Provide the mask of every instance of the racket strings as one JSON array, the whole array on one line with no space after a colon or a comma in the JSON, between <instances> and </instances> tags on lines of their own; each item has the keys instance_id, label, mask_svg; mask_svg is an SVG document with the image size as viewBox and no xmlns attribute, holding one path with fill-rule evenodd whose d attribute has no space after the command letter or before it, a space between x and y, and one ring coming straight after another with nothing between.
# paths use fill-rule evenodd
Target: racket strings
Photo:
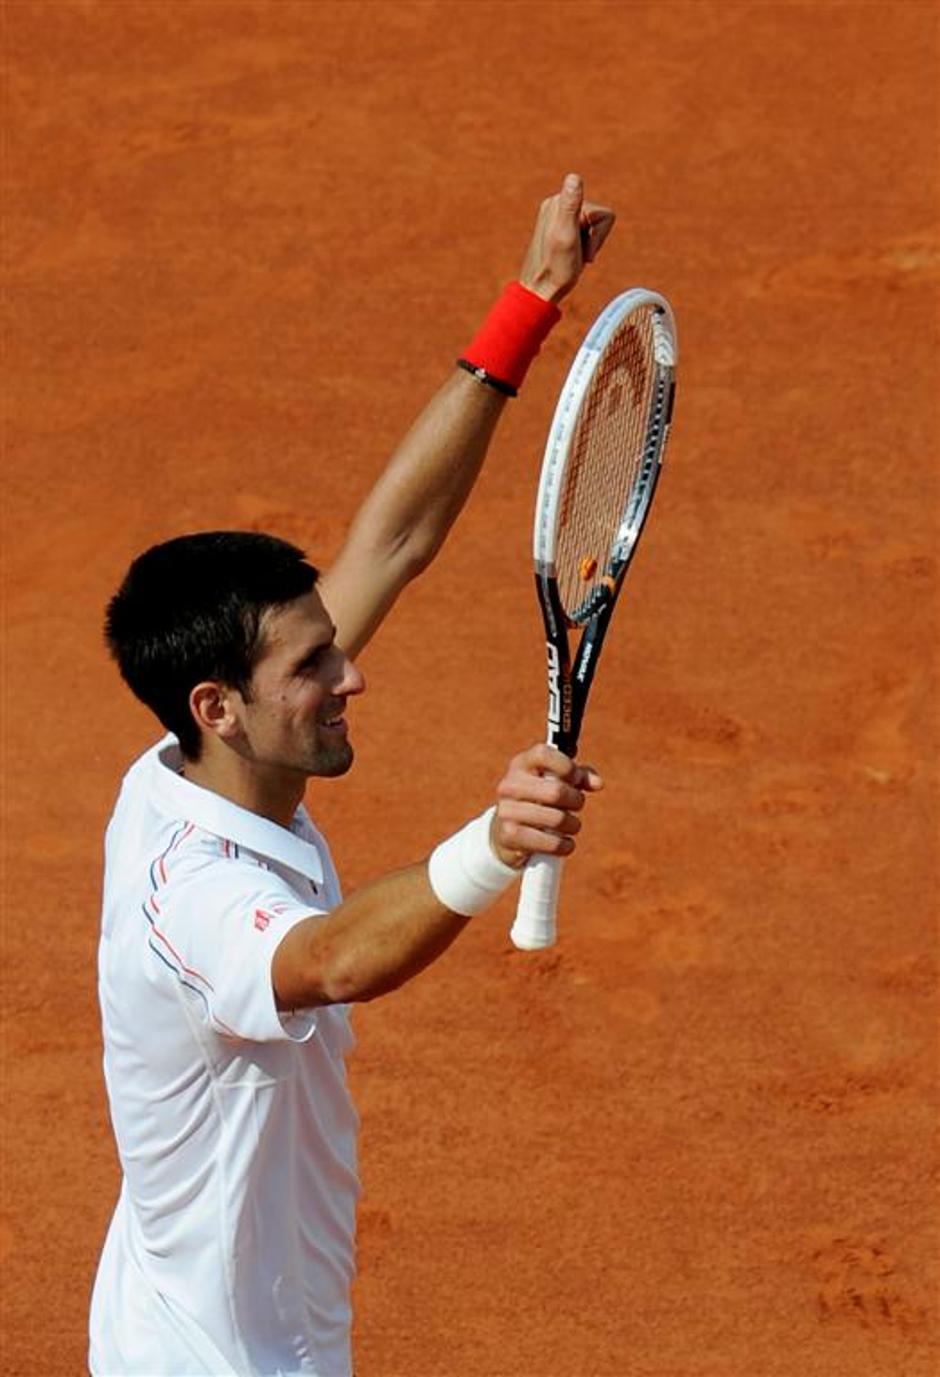
<instances>
[{"instance_id":1,"label":"racket strings","mask_svg":"<svg viewBox=\"0 0 940 1377\"><path fill-rule=\"evenodd\" d=\"M644 461L649 423L656 387L656 309L646 305L631 314L609 342L596 368L582 402L572 440L559 507L555 564L560 598L566 617L573 623L585 622L592 615L606 588L613 584L617 549L627 514L636 509L646 470Z\"/></svg>"}]
</instances>

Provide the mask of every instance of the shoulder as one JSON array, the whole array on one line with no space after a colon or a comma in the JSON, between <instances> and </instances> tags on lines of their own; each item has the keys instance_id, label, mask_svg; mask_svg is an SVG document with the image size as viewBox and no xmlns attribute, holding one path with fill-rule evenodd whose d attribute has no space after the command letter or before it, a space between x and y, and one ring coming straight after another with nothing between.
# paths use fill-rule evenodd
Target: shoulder
<instances>
[{"instance_id":1,"label":"shoulder","mask_svg":"<svg viewBox=\"0 0 940 1377\"><path fill-rule=\"evenodd\" d=\"M148 915L165 926L168 932L180 934L201 931L208 942L212 933L228 942L241 921L263 915L261 926L266 926L271 917L301 909L305 917L314 909L309 899L304 902L293 887L266 861L235 842L208 832L189 821L180 820L160 851L149 863L146 885L148 896L144 907Z\"/></svg>"},{"instance_id":2,"label":"shoulder","mask_svg":"<svg viewBox=\"0 0 940 1377\"><path fill-rule=\"evenodd\" d=\"M233 885L256 882L260 872L267 872L269 867L264 859L230 839L211 833L191 820L181 818L168 825L172 830L172 835L163 839L166 843L157 863L157 868L169 881L172 877L178 883L196 880Z\"/></svg>"}]
</instances>

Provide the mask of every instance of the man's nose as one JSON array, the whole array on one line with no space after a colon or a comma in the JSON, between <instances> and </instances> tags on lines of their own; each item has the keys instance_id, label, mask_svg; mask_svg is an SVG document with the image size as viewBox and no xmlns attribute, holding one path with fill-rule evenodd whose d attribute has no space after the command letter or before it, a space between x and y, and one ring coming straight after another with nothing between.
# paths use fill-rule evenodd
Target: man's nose
<instances>
[{"instance_id":1,"label":"man's nose","mask_svg":"<svg viewBox=\"0 0 940 1377\"><path fill-rule=\"evenodd\" d=\"M336 693L345 696L357 695L363 692L366 686L364 676L352 659L343 654L342 673L341 681L335 690Z\"/></svg>"}]
</instances>

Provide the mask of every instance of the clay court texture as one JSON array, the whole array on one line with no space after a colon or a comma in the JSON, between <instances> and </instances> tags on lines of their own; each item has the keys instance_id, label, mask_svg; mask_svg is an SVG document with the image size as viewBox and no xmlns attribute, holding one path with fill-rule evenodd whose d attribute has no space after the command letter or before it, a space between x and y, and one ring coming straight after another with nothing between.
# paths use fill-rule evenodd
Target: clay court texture
<instances>
[{"instance_id":1,"label":"clay court texture","mask_svg":"<svg viewBox=\"0 0 940 1377\"><path fill-rule=\"evenodd\" d=\"M103 653L101 610L135 552L174 533L222 527L274 531L326 564L381 463L519 264L537 205L572 167L621 218L500 429L478 488L438 562L408 593L362 662L370 690L350 708L358 761L349 778L310 788L307 805L330 837L347 890L420 856L486 802L507 758L543 732L545 677L529 555L533 490L554 397L586 325L610 296L632 284L662 290L675 304L680 340L679 391L667 468L600 667L581 748L608 779L565 878L559 946L532 956L511 949L508 896L421 979L357 1012L352 1084L362 1116L362 1197L355 1336L358 1377L922 1377L936 1371L936 560L937 12L931 4L237 3L48 2L4 5L9 80L4 168L8 314L5 537L4 1375L60 1377L84 1371L87 1295L120 1180L103 1091L95 977L102 834L123 769L156 735Z\"/></svg>"}]
</instances>

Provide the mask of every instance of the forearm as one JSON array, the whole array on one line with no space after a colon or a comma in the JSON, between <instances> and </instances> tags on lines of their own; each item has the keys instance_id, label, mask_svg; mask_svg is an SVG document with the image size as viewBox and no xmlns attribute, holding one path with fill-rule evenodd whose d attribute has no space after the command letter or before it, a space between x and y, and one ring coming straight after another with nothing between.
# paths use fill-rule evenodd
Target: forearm
<instances>
[{"instance_id":1,"label":"forearm","mask_svg":"<svg viewBox=\"0 0 940 1377\"><path fill-rule=\"evenodd\" d=\"M397 988L441 956L471 919L448 910L436 896L429 882L426 863L391 873L355 893L324 918L313 918L297 925L276 954L273 980L279 1008L290 1008L367 1001Z\"/></svg>"}]
</instances>

